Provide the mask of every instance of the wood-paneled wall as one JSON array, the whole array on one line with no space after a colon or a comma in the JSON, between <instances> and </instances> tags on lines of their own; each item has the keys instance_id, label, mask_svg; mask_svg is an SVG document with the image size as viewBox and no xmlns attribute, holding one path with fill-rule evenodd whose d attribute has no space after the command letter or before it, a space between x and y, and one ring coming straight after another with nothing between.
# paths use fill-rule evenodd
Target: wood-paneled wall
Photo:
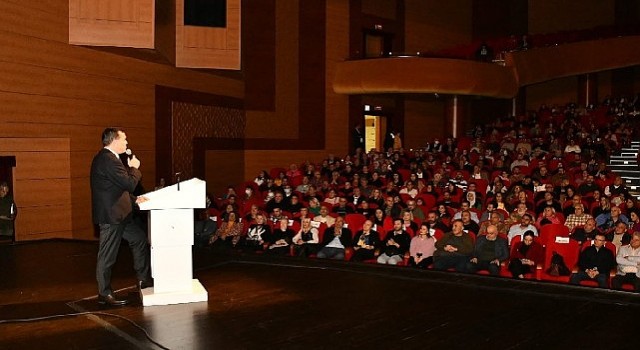
<instances>
[{"instance_id":1,"label":"wood-paneled wall","mask_svg":"<svg viewBox=\"0 0 640 350\"><path fill-rule=\"evenodd\" d=\"M449 47L470 43L472 39L472 0L431 1L417 0L405 0L405 52L419 52L434 51Z\"/></svg>"},{"instance_id":2,"label":"wood-paneled wall","mask_svg":"<svg viewBox=\"0 0 640 350\"><path fill-rule=\"evenodd\" d=\"M118 46L142 48L154 48L154 36L155 0L69 0L69 42L78 45L111 46Z\"/></svg>"},{"instance_id":3,"label":"wood-paneled wall","mask_svg":"<svg viewBox=\"0 0 640 350\"><path fill-rule=\"evenodd\" d=\"M15 223L16 240L30 240L50 238L71 238L71 188L70 169L71 163L70 142L69 138L0 138L0 156L16 156L16 166L13 171L13 192L18 211Z\"/></svg>"},{"instance_id":4,"label":"wood-paneled wall","mask_svg":"<svg viewBox=\"0 0 640 350\"><path fill-rule=\"evenodd\" d=\"M405 124L406 126L403 139L405 148L409 149L414 148L424 147L427 141L432 142L435 137L439 138L446 134L445 125L445 104L444 99L437 99L432 95L425 95L421 96L417 96L405 99Z\"/></svg>"},{"instance_id":5,"label":"wood-paneled wall","mask_svg":"<svg viewBox=\"0 0 640 350\"><path fill-rule=\"evenodd\" d=\"M342 1L334 0L311 2L296 0L274 2L275 32L275 45L273 70L275 91L273 109L265 100L255 104L248 103L246 113L247 118L245 164L245 178L252 178L265 167L281 166L306 160L317 161L327 155L327 151L345 153L344 145L349 135L343 119L347 112L347 97L332 92L330 83L333 78L335 64L348 55L348 37L343 33L349 22L349 6ZM260 73L268 76L269 71ZM248 89L253 89L248 81Z\"/></svg>"},{"instance_id":6,"label":"wood-paneled wall","mask_svg":"<svg viewBox=\"0 0 640 350\"><path fill-rule=\"evenodd\" d=\"M528 25L529 33L535 34L587 29L599 26L606 26L615 24L615 1L587 0L565 0L561 1L551 0L529 0L528 5L529 22Z\"/></svg>"},{"instance_id":7,"label":"wood-paneled wall","mask_svg":"<svg viewBox=\"0 0 640 350\"><path fill-rule=\"evenodd\" d=\"M227 0L226 28L219 28L184 25L184 0L176 0L176 21L176 53L175 62L177 67L206 68L231 69L239 70L241 62L241 0Z\"/></svg>"},{"instance_id":8,"label":"wood-paneled wall","mask_svg":"<svg viewBox=\"0 0 640 350\"><path fill-rule=\"evenodd\" d=\"M214 74L176 68L168 64L154 63L88 48L68 44L69 24L69 6L67 1L0 1L0 41L3 45L0 58L0 139L66 140L66 149L52 148L51 144L31 141L29 151L21 154L9 145L1 148L3 155L16 155L18 162L16 169L14 194L20 209L16 232L18 240L55 237L89 239L95 238L90 209L89 167L93 156L101 147L100 136L103 129L108 126L122 127L126 130L130 144L142 162L143 183L146 188L153 188L155 176L155 85L162 85L243 99L244 95L244 84L242 80Z\"/></svg>"},{"instance_id":9,"label":"wood-paneled wall","mask_svg":"<svg viewBox=\"0 0 640 350\"><path fill-rule=\"evenodd\" d=\"M527 110L537 110L543 103L549 105L564 105L569 102L575 102L578 98L578 80L575 76L573 77L562 78L543 83L531 85L526 87L526 92L527 100L526 102Z\"/></svg>"}]
</instances>

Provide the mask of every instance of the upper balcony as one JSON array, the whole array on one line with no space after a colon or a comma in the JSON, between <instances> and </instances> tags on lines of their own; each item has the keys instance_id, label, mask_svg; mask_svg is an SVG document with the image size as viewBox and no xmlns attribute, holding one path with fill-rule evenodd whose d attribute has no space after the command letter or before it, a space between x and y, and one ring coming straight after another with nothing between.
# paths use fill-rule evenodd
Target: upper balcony
<instances>
[{"instance_id":1,"label":"upper balcony","mask_svg":"<svg viewBox=\"0 0 640 350\"><path fill-rule=\"evenodd\" d=\"M400 56L369 59L351 60L338 63L333 83L334 92L344 94L420 93L432 93L485 96L500 98L512 98L516 96L520 87L564 77L596 72L632 66L640 64L640 35L634 35L576 42L505 53L503 62L499 64L479 62L470 60L445 58L428 58L412 56Z\"/></svg>"}]
</instances>

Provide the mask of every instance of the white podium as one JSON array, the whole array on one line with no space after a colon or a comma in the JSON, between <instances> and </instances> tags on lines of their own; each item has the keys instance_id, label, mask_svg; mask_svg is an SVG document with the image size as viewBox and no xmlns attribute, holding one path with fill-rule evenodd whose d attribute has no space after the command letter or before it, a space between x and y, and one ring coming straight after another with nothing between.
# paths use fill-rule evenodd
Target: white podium
<instances>
[{"instance_id":1,"label":"white podium","mask_svg":"<svg viewBox=\"0 0 640 350\"><path fill-rule=\"evenodd\" d=\"M149 235L151 247L151 271L155 286L141 290L141 298L144 306L176 304L207 301L209 296L206 290L197 279L193 279L192 256L192 248L194 241L194 219L193 208L206 208L206 182L195 178L143 195L150 200L139 204L141 210L149 210Z\"/></svg>"}]
</instances>

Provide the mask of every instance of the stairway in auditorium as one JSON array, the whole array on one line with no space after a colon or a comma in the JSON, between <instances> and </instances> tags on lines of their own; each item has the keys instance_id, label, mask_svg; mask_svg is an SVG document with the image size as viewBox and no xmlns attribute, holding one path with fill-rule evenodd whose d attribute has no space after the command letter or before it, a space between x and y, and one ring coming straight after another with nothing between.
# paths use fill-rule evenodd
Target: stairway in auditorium
<instances>
[{"instance_id":1,"label":"stairway in auditorium","mask_svg":"<svg viewBox=\"0 0 640 350\"><path fill-rule=\"evenodd\" d=\"M622 177L624 182L629 190L630 194L639 199L640 199L640 167L638 163L638 154L640 151L640 141L632 141L630 147L626 148L622 148L621 153L616 155L611 155L609 163L610 169Z\"/></svg>"}]
</instances>

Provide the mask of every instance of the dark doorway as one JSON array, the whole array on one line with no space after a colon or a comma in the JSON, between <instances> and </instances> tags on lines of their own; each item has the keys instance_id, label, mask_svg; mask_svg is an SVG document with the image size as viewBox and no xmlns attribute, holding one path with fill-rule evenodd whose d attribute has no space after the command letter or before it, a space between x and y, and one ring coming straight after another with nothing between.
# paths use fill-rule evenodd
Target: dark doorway
<instances>
[{"instance_id":1,"label":"dark doorway","mask_svg":"<svg viewBox=\"0 0 640 350\"><path fill-rule=\"evenodd\" d=\"M380 31L381 30L365 30L363 34L364 34L363 42L364 48L363 47L364 58L370 58L390 56L392 53L393 34Z\"/></svg>"},{"instance_id":2,"label":"dark doorway","mask_svg":"<svg viewBox=\"0 0 640 350\"><path fill-rule=\"evenodd\" d=\"M10 190L9 194L12 194L13 188L13 169L16 165L16 161L15 156L0 156L0 182L6 182L9 186L9 190Z\"/></svg>"}]
</instances>

